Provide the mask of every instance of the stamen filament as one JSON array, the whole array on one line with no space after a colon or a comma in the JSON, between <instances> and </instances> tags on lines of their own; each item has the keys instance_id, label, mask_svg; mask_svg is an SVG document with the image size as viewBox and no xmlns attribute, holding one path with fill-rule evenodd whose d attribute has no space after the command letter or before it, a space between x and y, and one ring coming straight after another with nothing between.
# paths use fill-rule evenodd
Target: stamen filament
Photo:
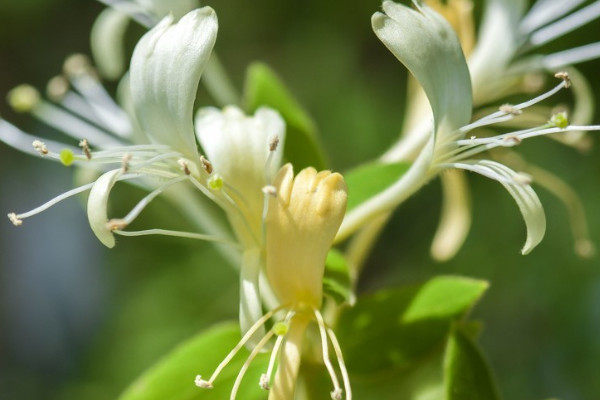
<instances>
[{"instance_id":1,"label":"stamen filament","mask_svg":"<svg viewBox=\"0 0 600 400\"><path fill-rule=\"evenodd\" d=\"M596 42L558 52L544 56L543 61L543 65L548 69L554 69L561 68L564 66L571 65L595 59L600 57L600 42Z\"/></svg>"},{"instance_id":2,"label":"stamen filament","mask_svg":"<svg viewBox=\"0 0 600 400\"><path fill-rule=\"evenodd\" d=\"M268 386L271 381L273 376L275 363L277 359L282 343L286 335L278 335L272 350L270 357L268 366L267 371L265 375L266 377L266 382ZM289 323L295 313L294 311L289 311L286 316L284 320L287 323Z\"/></svg>"},{"instance_id":3,"label":"stamen filament","mask_svg":"<svg viewBox=\"0 0 600 400\"><path fill-rule=\"evenodd\" d=\"M78 187L70 190L59 195L48 201L40 206L33 209L27 212L15 215L19 219L24 219L40 213L46 210L56 204L68 198L83 192L87 190L91 189L95 182L93 182ZM128 175L123 175L118 179L119 181L129 179L135 178L141 176L138 174L126 174Z\"/></svg>"},{"instance_id":4,"label":"stamen filament","mask_svg":"<svg viewBox=\"0 0 600 400\"><path fill-rule=\"evenodd\" d=\"M114 230L113 233L118 234L122 236L126 236L130 237L150 235L160 235L177 237L193 239L213 242L223 244L229 245L235 247L241 247L238 243L231 241L227 239L218 238L210 235L190 232L177 231L161 229L147 229L149 230L132 231Z\"/></svg>"},{"instance_id":5,"label":"stamen filament","mask_svg":"<svg viewBox=\"0 0 600 400\"><path fill-rule=\"evenodd\" d=\"M225 358L217 367L213 373L208 381L204 381L196 382L197 386L207 385L205 386L210 388L218 376L225 367L233 358L245 344L254 334L257 330L269 320L274 314L283 309L288 308L288 305L282 305L278 307L271 310L264 315L258 320L255 323L246 333L234 348L230 352Z\"/></svg>"},{"instance_id":6,"label":"stamen filament","mask_svg":"<svg viewBox=\"0 0 600 400\"><path fill-rule=\"evenodd\" d=\"M331 328L327 328L327 332L332 343L338 362L344 384L344 387L346 395L346 400L352 400L352 394L349 377L345 364L341 348L335 334Z\"/></svg>"},{"instance_id":7,"label":"stamen filament","mask_svg":"<svg viewBox=\"0 0 600 400\"><path fill-rule=\"evenodd\" d=\"M39 155L38 151L33 148L32 143L38 139L38 138L25 132L8 122L0 118L0 141L20 151L33 155ZM76 147L62 144L62 143L50 140L44 140L45 147L66 148L74 152L78 151ZM45 156L58 160L58 155L54 153L50 152Z\"/></svg>"},{"instance_id":8,"label":"stamen filament","mask_svg":"<svg viewBox=\"0 0 600 400\"><path fill-rule=\"evenodd\" d=\"M337 376L329 358L328 345L328 337L327 337L325 324L323 318L321 314L317 309L313 309L313 312L316 318L321 338L322 354L324 363L329 374L333 385L334 389L331 393L332 399L337 400L341 399L341 388Z\"/></svg>"},{"instance_id":9,"label":"stamen filament","mask_svg":"<svg viewBox=\"0 0 600 400\"><path fill-rule=\"evenodd\" d=\"M258 354L274 334L273 330L269 330L263 338L259 342L254 348L245 362L242 366L237 376L232 389L230 397L230 400L235 400L239 387L246 372L252 362Z\"/></svg>"},{"instance_id":10,"label":"stamen filament","mask_svg":"<svg viewBox=\"0 0 600 400\"><path fill-rule=\"evenodd\" d=\"M600 1L597 1L585 7L558 21L547 26L533 33L530 38L530 43L535 46L540 46L568 33L592 21L600 16Z\"/></svg>"}]
</instances>

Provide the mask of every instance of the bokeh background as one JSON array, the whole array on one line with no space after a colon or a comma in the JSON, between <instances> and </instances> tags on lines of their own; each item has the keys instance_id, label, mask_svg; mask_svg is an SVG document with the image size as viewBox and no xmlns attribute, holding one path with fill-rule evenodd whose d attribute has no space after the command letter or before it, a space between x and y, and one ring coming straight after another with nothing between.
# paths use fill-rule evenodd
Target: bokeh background
<instances>
[{"instance_id":1,"label":"bokeh background","mask_svg":"<svg viewBox=\"0 0 600 400\"><path fill-rule=\"evenodd\" d=\"M209 245L170 238L123 238L115 249L108 251L91 235L80 199L72 199L32 219L16 230L7 220L0 222L0 399L114 399L127 384L179 342L217 321L235 318L237 306L237 275ZM516 205L499 184L472 175L473 228L462 251L452 261L439 264L430 259L428 250L440 210L440 186L436 180L407 202L395 214L371 256L362 277L361 291L370 292L380 287L416 282L436 274L458 274L491 280L491 288L473 313L486 324L481 340L506 399L542 399L552 397L571 400L600 399L600 257L585 260L575 257L566 211L556 198L539 188L549 221L545 241L529 256L518 255L526 232ZM217 0L204 2L217 10L220 28L216 48L235 83L241 86L247 63L262 59L276 69L317 122L333 168L340 171L378 156L392 143L401 125L407 73L371 32L370 15L380 7L380 0L282 2L278 0ZM89 30L102 5L90 0L3 0L0 4L0 94L25 81L43 89L50 78L60 72L64 57L74 52L89 53ZM20 154L0 143L0 212L25 211L72 187L72 169ZM578 191L587 210L592 240L600 247L600 146L584 154L543 138L526 142L518 150L528 158L567 180ZM158 200L140 217L139 226L166 226L182 217ZM542 49L547 52L596 40L600 35L600 23L595 22ZM15 114L0 100L0 116L39 136L60 138L59 134L23 115ZM597 93L600 86L600 61L591 61L580 65ZM125 204L133 204L142 194L123 186L118 191ZM143 30L133 25L129 32L132 45ZM556 101L571 101L568 93Z\"/></svg>"}]
</instances>

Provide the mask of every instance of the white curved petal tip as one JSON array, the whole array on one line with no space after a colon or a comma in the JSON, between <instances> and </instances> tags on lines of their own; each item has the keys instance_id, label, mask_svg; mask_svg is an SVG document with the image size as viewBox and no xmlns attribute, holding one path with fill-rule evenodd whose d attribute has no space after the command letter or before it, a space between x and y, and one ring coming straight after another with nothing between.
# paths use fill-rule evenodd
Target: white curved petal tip
<instances>
[{"instance_id":1,"label":"white curved petal tip","mask_svg":"<svg viewBox=\"0 0 600 400\"><path fill-rule=\"evenodd\" d=\"M90 192L87 205L87 213L90 226L92 230L101 243L110 248L114 247L115 243L115 239L111 229L108 223L107 210L108 199L111 190L114 185L123 172L121 168L103 174L94 184Z\"/></svg>"}]
</instances>

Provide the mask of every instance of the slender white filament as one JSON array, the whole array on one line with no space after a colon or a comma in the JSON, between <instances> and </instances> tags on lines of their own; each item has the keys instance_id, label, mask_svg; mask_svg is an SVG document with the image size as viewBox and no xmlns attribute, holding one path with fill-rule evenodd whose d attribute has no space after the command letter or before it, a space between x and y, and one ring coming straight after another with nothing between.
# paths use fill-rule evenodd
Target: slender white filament
<instances>
[{"instance_id":1,"label":"slender white filament","mask_svg":"<svg viewBox=\"0 0 600 400\"><path fill-rule=\"evenodd\" d=\"M237 376L232 389L230 397L230 400L235 400L239 387L246 372L252 362L265 345L270 340L274 333L271 329L259 342L254 348L245 362L241 368Z\"/></svg>"},{"instance_id":2,"label":"slender white filament","mask_svg":"<svg viewBox=\"0 0 600 400\"><path fill-rule=\"evenodd\" d=\"M600 1L597 1L585 7L558 21L538 30L531 35L530 42L535 46L540 46L566 34L592 21L600 16Z\"/></svg>"}]
</instances>

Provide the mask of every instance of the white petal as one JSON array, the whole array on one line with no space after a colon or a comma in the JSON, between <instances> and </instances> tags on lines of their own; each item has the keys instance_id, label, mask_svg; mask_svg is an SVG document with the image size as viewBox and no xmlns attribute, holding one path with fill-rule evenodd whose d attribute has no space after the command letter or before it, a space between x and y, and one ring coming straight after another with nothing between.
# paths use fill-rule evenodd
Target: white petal
<instances>
[{"instance_id":1,"label":"white petal","mask_svg":"<svg viewBox=\"0 0 600 400\"><path fill-rule=\"evenodd\" d=\"M511 81L504 82L512 77L505 77L505 72L513 58L515 53L522 42L518 27L520 20L525 8L525 0L491 0L487 2L478 36L477 44L469 59L469 65L473 86L474 101L478 104L495 100L504 93L497 93Z\"/></svg>"},{"instance_id":2,"label":"white petal","mask_svg":"<svg viewBox=\"0 0 600 400\"><path fill-rule=\"evenodd\" d=\"M522 21L521 20L520 29L525 33L529 33L541 27L546 24L555 20L563 16L586 1L584 0L538 0L532 7Z\"/></svg>"},{"instance_id":3,"label":"white petal","mask_svg":"<svg viewBox=\"0 0 600 400\"><path fill-rule=\"evenodd\" d=\"M147 11L152 13L157 17L161 18L170 14L173 14L176 19L180 18L188 12L200 6L199 1L195 0L137 0Z\"/></svg>"},{"instance_id":4,"label":"white petal","mask_svg":"<svg viewBox=\"0 0 600 400\"><path fill-rule=\"evenodd\" d=\"M501 183L504 187L515 200L524 218L527 230L527 238L524 246L521 250L522 254L528 254L540 243L544 236L546 227L546 219L543 207L537 195L530 185L519 183L515 180L517 173L503 164L487 160L479 160L481 161L464 162L464 168L496 180Z\"/></svg>"},{"instance_id":5,"label":"white petal","mask_svg":"<svg viewBox=\"0 0 600 400\"><path fill-rule=\"evenodd\" d=\"M197 137L207 157L213 165L215 171L229 184L244 195L248 201L257 196L260 204L259 208L262 209L262 194L261 190L266 184L266 173L272 175L278 170L281 163L285 138L285 123L281 116L274 110L264 107L259 108L253 116L247 116L238 108L234 106L228 106L221 110L214 108L204 108L197 113L195 126ZM269 145L275 136L279 139L279 143L272 157L266 172L267 160L270 152Z\"/></svg>"},{"instance_id":6,"label":"white petal","mask_svg":"<svg viewBox=\"0 0 600 400\"><path fill-rule=\"evenodd\" d=\"M246 334L253 325L263 316L262 307L259 291L259 275L261 263L261 250L256 248L245 251L243 255L242 264L240 272L240 307L239 311L240 325L242 336ZM249 349L254 348L258 342L265 335L265 329L261 326L246 344Z\"/></svg>"},{"instance_id":7,"label":"white petal","mask_svg":"<svg viewBox=\"0 0 600 400\"><path fill-rule=\"evenodd\" d=\"M113 233L107 226L108 219L107 212L108 197L112 188L123 172L122 168L108 172L99 177L94 184L90 192L87 205L87 213L90 226L97 238L106 246L110 248L114 247L115 241Z\"/></svg>"},{"instance_id":8,"label":"white petal","mask_svg":"<svg viewBox=\"0 0 600 400\"><path fill-rule=\"evenodd\" d=\"M92 28L90 37L92 54L99 71L105 77L112 80L118 79L123 73L125 69L125 62L124 35L130 20L129 16L125 13L109 8L107 8L97 17Z\"/></svg>"},{"instance_id":9,"label":"white petal","mask_svg":"<svg viewBox=\"0 0 600 400\"><path fill-rule=\"evenodd\" d=\"M470 229L471 223L471 208L467 181L463 171L455 170L450 170L445 172L440 176L443 190L443 205L438 227L433 240L431 248L431 254L434 259L441 262L446 261L454 257L464 242Z\"/></svg>"},{"instance_id":10,"label":"white petal","mask_svg":"<svg viewBox=\"0 0 600 400\"><path fill-rule=\"evenodd\" d=\"M386 14L376 12L372 18L372 25L375 33L386 46L411 72L423 87L432 106L436 131L442 134L459 128L469 122L471 115L472 98L469 71L457 37L453 29L444 18L420 2L414 1L420 10L416 11L405 6L384 0L383 9Z\"/></svg>"},{"instance_id":11,"label":"white petal","mask_svg":"<svg viewBox=\"0 0 600 400\"><path fill-rule=\"evenodd\" d=\"M132 58L130 75L132 97L139 122L146 132L157 142L169 145L191 159L195 159L197 151L193 128L193 108L200 77L207 64L216 39L217 29L217 18L215 12L209 6L189 12L177 23L173 25L173 17L167 17L143 37L136 47Z\"/></svg>"}]
</instances>

